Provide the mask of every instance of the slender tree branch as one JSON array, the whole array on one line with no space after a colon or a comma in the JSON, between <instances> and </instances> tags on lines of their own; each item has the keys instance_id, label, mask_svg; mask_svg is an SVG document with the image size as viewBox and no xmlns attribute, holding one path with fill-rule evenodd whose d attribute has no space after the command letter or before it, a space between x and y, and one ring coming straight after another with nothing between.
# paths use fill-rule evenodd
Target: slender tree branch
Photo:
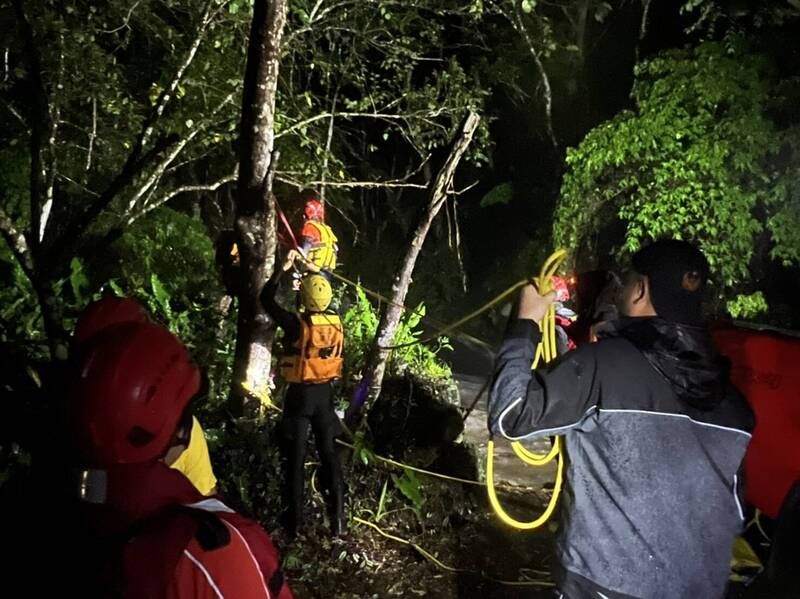
<instances>
[{"instance_id":1,"label":"slender tree branch","mask_svg":"<svg viewBox=\"0 0 800 599\"><path fill-rule=\"evenodd\" d=\"M49 105L50 113L50 128L47 143L48 164L46 168L46 180L45 201L42 206L38 233L38 242L42 244L54 201L54 189L58 166L57 162L56 145L61 113L59 101L54 92ZM54 90L63 88L64 74L64 39L63 34L59 36L59 60L58 73Z\"/></svg>"},{"instance_id":2,"label":"slender tree branch","mask_svg":"<svg viewBox=\"0 0 800 599\"><path fill-rule=\"evenodd\" d=\"M347 189L362 188L367 189L390 188L405 188L425 189L429 188L426 184L407 183L400 180L386 181L349 181L335 182L316 180L303 182L284 175L279 174L275 177L279 181L290 185L298 189L325 184L330 187Z\"/></svg>"},{"instance_id":3,"label":"slender tree branch","mask_svg":"<svg viewBox=\"0 0 800 599\"><path fill-rule=\"evenodd\" d=\"M97 133L97 104L96 97L92 96L92 129L89 135L88 139L87 158L85 168L85 176L88 181L88 175L91 168L94 145Z\"/></svg>"},{"instance_id":4,"label":"slender tree branch","mask_svg":"<svg viewBox=\"0 0 800 599\"><path fill-rule=\"evenodd\" d=\"M87 194L95 198L100 196L100 194L93 190L89 188L85 185L69 177L62 172L58 172L57 175L58 178L64 180L77 187L82 191Z\"/></svg>"},{"instance_id":5,"label":"slender tree branch","mask_svg":"<svg viewBox=\"0 0 800 599\"><path fill-rule=\"evenodd\" d=\"M129 28L129 23L133 13L140 4L142 0L137 0L130 8L122 24L122 25L111 30L101 30L102 33L109 34L113 34L123 29Z\"/></svg>"},{"instance_id":6,"label":"slender tree branch","mask_svg":"<svg viewBox=\"0 0 800 599\"><path fill-rule=\"evenodd\" d=\"M315 122L326 119L330 119L334 116L341 118L350 119L365 118L392 121L402 121L406 122L419 119L434 125L441 126L430 120L442 115L443 109L438 109L434 111L403 114L396 114L381 112L335 112L337 113L328 112L320 113L296 123L280 132L275 134L276 139L294 132Z\"/></svg>"},{"instance_id":7,"label":"slender tree branch","mask_svg":"<svg viewBox=\"0 0 800 599\"><path fill-rule=\"evenodd\" d=\"M548 75L541 59L540 53L536 48L530 34L525 25L521 8L521 3L516 0L512 0L514 11L512 16L501 10L501 14L509 21L514 29L520 34L528 49L533 59L542 83L545 106L545 125L548 137L554 149L558 151L559 145L553 129L552 120L552 91Z\"/></svg>"},{"instance_id":8,"label":"slender tree branch","mask_svg":"<svg viewBox=\"0 0 800 599\"><path fill-rule=\"evenodd\" d=\"M160 196L157 200L147 203L140 212L130 218L127 222L128 225L153 210L163 205L180 194L194 192L211 192L215 191L224 185L235 181L238 176L238 167L234 172L208 184L187 185L176 188Z\"/></svg>"},{"instance_id":9,"label":"slender tree branch","mask_svg":"<svg viewBox=\"0 0 800 599\"><path fill-rule=\"evenodd\" d=\"M166 170L179 155L188 144L200 133L206 130L206 126L197 126L187 135L179 141L176 145L154 169L153 171L143 184L137 188L128 203L129 211L133 211L136 205L144 195L155 188ZM228 94L212 112L210 116L211 118L233 100L233 94Z\"/></svg>"},{"instance_id":10,"label":"slender tree branch","mask_svg":"<svg viewBox=\"0 0 800 599\"><path fill-rule=\"evenodd\" d=\"M651 0L642 0L642 7L643 9L640 24L639 34L635 50L635 60L638 65L640 59L640 55L641 45L647 34L649 15Z\"/></svg>"},{"instance_id":11,"label":"slender tree branch","mask_svg":"<svg viewBox=\"0 0 800 599\"><path fill-rule=\"evenodd\" d=\"M29 135L31 133L27 123L22 115L14 108L12 104L5 100L3 102L11 114L16 118L26 131Z\"/></svg>"},{"instance_id":12,"label":"slender tree branch","mask_svg":"<svg viewBox=\"0 0 800 599\"><path fill-rule=\"evenodd\" d=\"M52 259L51 268L57 268L56 263L61 264L63 258L72 254L81 235L99 215L141 172L148 165L167 148L176 142L176 136L168 136L157 139L149 150L138 161L132 162L128 161L120 172L103 192L92 202L87 210L79 215L68 224L63 233L54 242L49 249L49 255Z\"/></svg>"},{"instance_id":13,"label":"slender tree branch","mask_svg":"<svg viewBox=\"0 0 800 599\"><path fill-rule=\"evenodd\" d=\"M338 84L336 90L334 93L331 103L330 120L329 120L325 150L323 156L323 161L321 169L321 178L323 182L320 188L320 198L323 203L325 202L325 196L326 186L325 182L328 172L330 152L331 148L334 128L335 113L336 105L338 99L339 89Z\"/></svg>"}]
</instances>

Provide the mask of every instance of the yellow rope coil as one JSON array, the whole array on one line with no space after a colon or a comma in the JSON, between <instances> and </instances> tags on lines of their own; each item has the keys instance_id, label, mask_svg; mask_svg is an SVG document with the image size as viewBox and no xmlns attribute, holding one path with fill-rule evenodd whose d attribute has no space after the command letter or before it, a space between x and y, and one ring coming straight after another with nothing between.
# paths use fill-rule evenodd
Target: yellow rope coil
<instances>
[{"instance_id":1,"label":"yellow rope coil","mask_svg":"<svg viewBox=\"0 0 800 599\"><path fill-rule=\"evenodd\" d=\"M500 519L507 524L520 530L533 530L547 522L554 510L559 497L563 481L564 458L562 454L560 437L556 436L551 449L547 454L541 455L530 452L519 442L512 442L512 449L519 458L528 465L542 466L558 458L555 484L551 498L544 512L535 520L527 522L515 519L504 510L496 494L494 478L494 441L490 439L488 443L487 452L486 484L490 503ZM555 306L550 305L540 325L542 339L537 348L532 368L535 369L542 358L546 364L558 357L555 328ZM549 293L553 289L552 278L567 255L565 250L560 250L553 253L545 262L538 277L535 281L539 288L539 292L543 294Z\"/></svg>"}]
</instances>

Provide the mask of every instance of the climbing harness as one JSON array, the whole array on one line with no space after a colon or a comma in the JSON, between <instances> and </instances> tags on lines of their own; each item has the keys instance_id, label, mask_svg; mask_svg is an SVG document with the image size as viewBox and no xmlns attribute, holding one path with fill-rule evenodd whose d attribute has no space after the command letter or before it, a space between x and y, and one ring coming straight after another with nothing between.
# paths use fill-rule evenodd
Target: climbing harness
<instances>
[{"instance_id":1,"label":"climbing harness","mask_svg":"<svg viewBox=\"0 0 800 599\"><path fill-rule=\"evenodd\" d=\"M528 522L518 520L509 515L502 507L496 493L494 479L494 441L490 437L487 448L486 485L490 503L501 520L512 527L522 530L533 530L545 524L553 513L559 497L563 481L564 458L562 450L560 437L556 436L550 451L544 455L535 454L526 449L521 443L514 441L511 445L516 455L526 464L536 466L543 466L557 458L556 479L552 495L545 510L538 518ZM551 304L540 324L542 338L537 348L532 368L537 368L540 358L547 364L557 357L555 326L555 306ZM536 281L540 293L545 294L553 290L552 277L566 257L566 250L559 250L552 254L545 262Z\"/></svg>"}]
</instances>

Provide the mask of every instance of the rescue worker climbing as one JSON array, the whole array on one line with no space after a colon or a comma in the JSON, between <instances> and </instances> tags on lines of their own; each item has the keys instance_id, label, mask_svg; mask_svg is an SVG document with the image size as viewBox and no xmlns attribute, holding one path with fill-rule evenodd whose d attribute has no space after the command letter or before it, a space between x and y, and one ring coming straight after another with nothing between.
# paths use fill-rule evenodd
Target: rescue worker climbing
<instances>
[{"instance_id":1,"label":"rescue worker climbing","mask_svg":"<svg viewBox=\"0 0 800 599\"><path fill-rule=\"evenodd\" d=\"M298 250L307 261L299 265L301 273L308 269L317 272L321 270L332 271L337 268L338 240L330 226L325 223L325 207L314 190L306 190L303 194L304 201L303 224L298 236L299 246Z\"/></svg>"},{"instance_id":2,"label":"rescue worker climbing","mask_svg":"<svg viewBox=\"0 0 800 599\"><path fill-rule=\"evenodd\" d=\"M635 254L619 299L624 317L596 343L585 344L568 354L549 371L530 369L541 334L537 326L556 295L540 296L532 285L523 288L517 314L496 357L496 369L488 406L489 433L513 440L563 434L569 460L557 551L560 563L556 578L562 597L605 597L613 599L636 597L724 597L734 538L743 526L740 468L750 437L753 417L743 398L729 382L726 364L715 352L703 323L701 298L710 270L703 254L687 242L666 240L653 243Z\"/></svg>"},{"instance_id":3,"label":"rescue worker climbing","mask_svg":"<svg viewBox=\"0 0 800 599\"><path fill-rule=\"evenodd\" d=\"M286 310L277 303L276 296L281 275L293 267L294 256L290 255L284 263L282 270L278 270L267 283L261 293L261 300L266 311L284 331L283 352L279 364L280 374L289 385L284 402L281 426L284 438L285 469L284 496L286 505L284 524L289 535L294 536L303 525L304 465L309 428L313 430L317 448L322 465L322 480L332 535L339 536L344 530L344 484L342 470L335 447L335 439L340 432L340 424L333 405L333 382L341 377L343 365L343 327L339 316L328 310L332 299L332 291L329 282L319 274L307 274L301 281L300 295L305 311L301 314Z\"/></svg>"},{"instance_id":4,"label":"rescue worker climbing","mask_svg":"<svg viewBox=\"0 0 800 599\"><path fill-rule=\"evenodd\" d=\"M112 588L98 588L95 595L88 579L76 592L81 596L153 597L172 599L227 596L248 599L292 599L280 569L277 551L261 526L240 516L217 499L204 497L182 473L170 467L188 446L194 419L188 406L201 389L201 374L181 342L167 330L133 314L133 320L119 320L83 338L75 360L75 369L67 388L74 436L85 466L78 491L86 506L98 540L97 562L91 571Z\"/></svg>"}]
</instances>

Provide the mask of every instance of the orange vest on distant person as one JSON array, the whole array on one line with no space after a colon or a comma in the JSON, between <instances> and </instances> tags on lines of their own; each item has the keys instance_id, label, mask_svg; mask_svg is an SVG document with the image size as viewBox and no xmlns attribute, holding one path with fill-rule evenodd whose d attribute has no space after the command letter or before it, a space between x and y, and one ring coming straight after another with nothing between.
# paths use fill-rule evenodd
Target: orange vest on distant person
<instances>
[{"instance_id":1,"label":"orange vest on distant person","mask_svg":"<svg viewBox=\"0 0 800 599\"><path fill-rule=\"evenodd\" d=\"M327 313L308 313L300 316L301 330L299 338L295 344L285 352L280 361L279 368L282 376L288 383L321 383L340 378L342 374L344 337L342 324L338 315Z\"/></svg>"}]
</instances>

